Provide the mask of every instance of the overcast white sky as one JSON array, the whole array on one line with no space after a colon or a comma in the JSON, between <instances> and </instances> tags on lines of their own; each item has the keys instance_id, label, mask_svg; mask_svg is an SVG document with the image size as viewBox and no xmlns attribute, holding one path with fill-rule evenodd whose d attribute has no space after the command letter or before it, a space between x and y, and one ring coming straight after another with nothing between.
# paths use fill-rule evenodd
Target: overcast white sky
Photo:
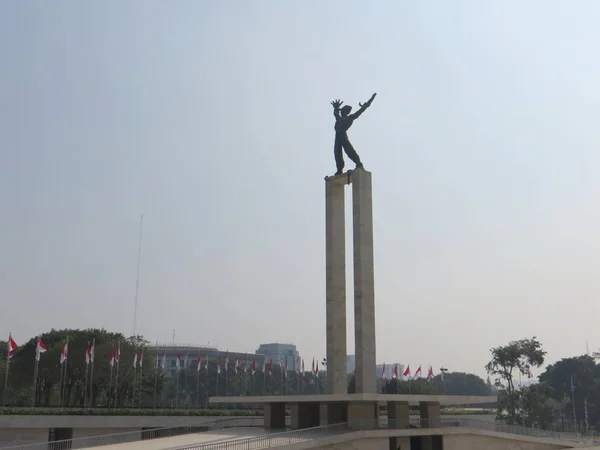
<instances>
[{"instance_id":1,"label":"overcast white sky","mask_svg":"<svg viewBox=\"0 0 600 450\"><path fill-rule=\"evenodd\" d=\"M484 373L490 347L537 334L552 360L583 353L588 339L592 350L600 346L599 309L600 281L600 138L597 131L600 100L600 3L594 0L414 1L161 1L155 0L29 1L0 3L0 332L21 341L47 329L100 327L132 333L139 221L144 214L137 330L153 342L171 340L175 328L177 342L218 345L223 350L254 351L260 342L294 342L305 359L325 356L324 176L334 172L332 99L339 98L355 107L376 91L379 97L348 133L373 177L376 269L377 360ZM353 347L353 320L348 321L349 353Z\"/></svg>"}]
</instances>

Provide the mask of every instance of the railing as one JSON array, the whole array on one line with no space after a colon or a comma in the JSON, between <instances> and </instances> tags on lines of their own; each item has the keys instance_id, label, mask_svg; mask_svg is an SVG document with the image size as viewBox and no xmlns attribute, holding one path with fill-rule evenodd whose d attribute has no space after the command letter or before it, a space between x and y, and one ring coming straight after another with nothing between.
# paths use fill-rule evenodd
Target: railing
<instances>
[{"instance_id":1,"label":"railing","mask_svg":"<svg viewBox=\"0 0 600 450\"><path fill-rule=\"evenodd\" d=\"M226 428L239 427L260 427L264 425L264 421L263 417L244 417L242 418L231 418L214 421L210 421L191 426L177 426L136 431L79 438L32 444L26 445L6 447L0 447L0 450L62 450L79 449L147 440L178 436L188 434L199 433Z\"/></svg>"},{"instance_id":2,"label":"railing","mask_svg":"<svg viewBox=\"0 0 600 450\"><path fill-rule=\"evenodd\" d=\"M175 450L253 450L286 445L313 440L321 438L353 431L348 425L348 423L335 424L317 427L272 434L267 434L259 436L211 443L189 446L179 447Z\"/></svg>"},{"instance_id":3,"label":"railing","mask_svg":"<svg viewBox=\"0 0 600 450\"><path fill-rule=\"evenodd\" d=\"M416 417L412 417L409 419L390 419L379 421L376 428L383 429L389 428L394 429L423 428L473 428L483 430L513 434L523 436L557 439L581 442L586 441L590 441L591 437L580 436L575 433L541 429L516 425L510 425L500 421L487 421L479 419L457 417L453 418L427 419L423 419ZM374 421L360 421L350 425L355 429L374 429Z\"/></svg>"}]
</instances>

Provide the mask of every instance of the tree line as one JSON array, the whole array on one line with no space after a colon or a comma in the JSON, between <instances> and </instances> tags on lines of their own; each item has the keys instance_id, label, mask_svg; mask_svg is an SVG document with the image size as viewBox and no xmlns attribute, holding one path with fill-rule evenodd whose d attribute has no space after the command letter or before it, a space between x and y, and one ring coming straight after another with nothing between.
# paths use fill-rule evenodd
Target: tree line
<instances>
[{"instance_id":1,"label":"tree line","mask_svg":"<svg viewBox=\"0 0 600 450\"><path fill-rule=\"evenodd\" d=\"M490 349L491 359L486 366L487 372L493 377L498 390L497 418L513 424L568 431L578 430L584 431L600 422L600 365L596 363L600 358L600 354L582 355L563 358L555 363L547 365L539 376L537 382L534 382L533 369L543 367L546 353L537 337L521 339Z\"/></svg>"},{"instance_id":2,"label":"tree line","mask_svg":"<svg viewBox=\"0 0 600 450\"><path fill-rule=\"evenodd\" d=\"M34 405L41 407L162 408L208 407L208 397L219 396L322 394L326 393L326 372L319 372L318 376L310 372L283 371L279 364L273 364L272 372L262 372L262 364L253 376L250 367L236 373L230 368L226 375L224 367L217 373L217 358L209 358L207 371L202 365L200 371L195 364L175 372L173 377L156 364L162 361L162 349L156 357L156 348L139 336L135 338L101 329L66 329L51 331L40 336L48 350L40 357L36 385L33 385L37 341L35 337L20 345L10 360L6 389L4 383L0 383L0 398L6 399L6 406L31 406L35 394ZM436 376L430 381L378 380L380 392L470 395L491 395L492 385L473 374L454 372ZM7 365L7 341L0 341L0 380L5 380ZM85 358L86 350L93 341L95 343L93 377ZM60 353L68 338L69 346L65 372L61 370ZM112 370L109 361L116 348L120 347L120 362ZM133 358L143 350L143 366L134 368ZM354 392L354 376L348 375L348 393Z\"/></svg>"}]
</instances>

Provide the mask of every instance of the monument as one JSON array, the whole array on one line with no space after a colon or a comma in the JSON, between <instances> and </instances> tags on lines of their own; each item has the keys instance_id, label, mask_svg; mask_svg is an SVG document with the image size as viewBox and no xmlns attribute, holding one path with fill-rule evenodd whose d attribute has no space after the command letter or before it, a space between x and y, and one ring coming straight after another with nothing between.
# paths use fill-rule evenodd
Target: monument
<instances>
[{"instance_id":1,"label":"monument","mask_svg":"<svg viewBox=\"0 0 600 450\"><path fill-rule=\"evenodd\" d=\"M290 407L292 428L307 428L321 425L343 423L359 428L378 428L379 404L386 403L389 428L405 428L409 426L410 405L419 405L422 427L435 427L440 425L440 408L442 404L451 405L495 402L495 397L477 397L471 396L377 394L374 276L372 181L371 172L365 170L359 157L347 138L347 131L355 120L370 106L377 94L373 95L355 114L350 114L352 108L338 100L331 102L336 119L334 152L337 170L333 176L325 177L326 277L326 342L327 376L326 393L322 395L283 395L275 396L211 397L208 401L213 404L229 404L256 403L264 405L264 419L266 428L286 428L286 406ZM352 184L352 200L355 342L356 371L355 378L356 392L348 395L346 365L347 350L346 339L346 294L345 187ZM343 172L344 163L342 149L356 165L356 169Z\"/></svg>"}]
</instances>

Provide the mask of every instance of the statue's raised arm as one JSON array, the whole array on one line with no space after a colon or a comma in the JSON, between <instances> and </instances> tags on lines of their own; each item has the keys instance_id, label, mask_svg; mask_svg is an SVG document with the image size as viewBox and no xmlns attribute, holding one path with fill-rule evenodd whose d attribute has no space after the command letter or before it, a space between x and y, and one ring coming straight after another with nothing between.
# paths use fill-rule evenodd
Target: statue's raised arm
<instances>
[{"instance_id":1,"label":"statue's raised arm","mask_svg":"<svg viewBox=\"0 0 600 450\"><path fill-rule=\"evenodd\" d=\"M341 118L340 117L340 108L343 103L341 100L338 99L331 102L331 104L334 109L334 117L337 119Z\"/></svg>"},{"instance_id":2,"label":"statue's raised arm","mask_svg":"<svg viewBox=\"0 0 600 450\"><path fill-rule=\"evenodd\" d=\"M360 107L358 111L352 115L354 119L358 118L371 104L375 98L377 94L375 92L368 101L364 103L359 103L359 107Z\"/></svg>"}]
</instances>

